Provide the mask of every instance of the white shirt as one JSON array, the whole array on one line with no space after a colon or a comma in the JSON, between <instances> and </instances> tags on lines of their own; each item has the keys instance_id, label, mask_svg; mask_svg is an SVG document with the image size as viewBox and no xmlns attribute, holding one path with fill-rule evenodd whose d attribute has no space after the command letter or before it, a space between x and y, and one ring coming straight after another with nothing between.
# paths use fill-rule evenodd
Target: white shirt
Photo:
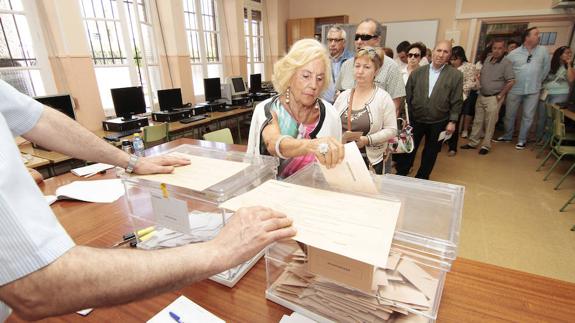
<instances>
[{"instance_id":1,"label":"white shirt","mask_svg":"<svg viewBox=\"0 0 575 323\"><path fill-rule=\"evenodd\" d=\"M29 97L19 92L0 79L0 138L0 285L4 285L36 271L49 264L73 247L74 243L59 223L45 199L24 165L13 137L27 132L35 126L39 119L44 108L41 104ZM0 322L3 322L10 313L10 308L0 301Z\"/></svg>"},{"instance_id":2,"label":"white shirt","mask_svg":"<svg viewBox=\"0 0 575 323\"><path fill-rule=\"evenodd\" d=\"M444 68L446 64L442 65L439 69L435 69L431 63L429 70L429 80L428 97L430 97L434 87L438 79L443 68Z\"/></svg>"}]
</instances>

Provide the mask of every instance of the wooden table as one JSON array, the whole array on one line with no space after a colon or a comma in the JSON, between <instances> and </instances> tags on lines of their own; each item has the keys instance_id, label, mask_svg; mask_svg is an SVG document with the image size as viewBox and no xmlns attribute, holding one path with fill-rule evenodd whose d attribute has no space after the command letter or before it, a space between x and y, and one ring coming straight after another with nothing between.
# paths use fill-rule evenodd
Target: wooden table
<instances>
[{"instance_id":1,"label":"wooden table","mask_svg":"<svg viewBox=\"0 0 575 323\"><path fill-rule=\"evenodd\" d=\"M34 148L31 143L25 143L18 146L21 153L27 154L37 158L35 161L40 163L40 166L44 166L43 161L48 160L48 166L49 176L53 176L56 174L55 165L61 163L66 162L72 160L73 158L54 151L49 151L38 148ZM27 164L26 166L33 168L37 168Z\"/></svg>"},{"instance_id":2,"label":"wooden table","mask_svg":"<svg viewBox=\"0 0 575 323\"><path fill-rule=\"evenodd\" d=\"M567 108L562 108L558 105L557 104L553 104L553 107L558 110L561 110L564 114L565 117L570 119L574 121L575 121L575 112L572 111Z\"/></svg>"},{"instance_id":3,"label":"wooden table","mask_svg":"<svg viewBox=\"0 0 575 323\"><path fill-rule=\"evenodd\" d=\"M560 281L474 261L458 257L447 277L438 316L438 322L572 322L575 317L575 284ZM229 288L209 280L202 281L179 290L148 299L114 307L96 309L86 317L73 314L47 319L42 322L141 322L146 321L178 297L184 295L216 315L229 322L278 322L284 314L290 314L290 310L265 299L266 280L265 263L262 258L242 279L234 288ZM131 229L127 208L122 198L114 204L100 204L58 200L52 207L62 224L78 244L100 247L110 246ZM185 143L227 150L244 150L244 146L230 145L187 139L180 139L151 149L154 153ZM57 187L79 178L69 173L46 180L40 187L47 194L53 193ZM92 179L114 178L113 169L105 175L96 175ZM19 318L12 316L6 322L23 322Z\"/></svg>"}]
</instances>

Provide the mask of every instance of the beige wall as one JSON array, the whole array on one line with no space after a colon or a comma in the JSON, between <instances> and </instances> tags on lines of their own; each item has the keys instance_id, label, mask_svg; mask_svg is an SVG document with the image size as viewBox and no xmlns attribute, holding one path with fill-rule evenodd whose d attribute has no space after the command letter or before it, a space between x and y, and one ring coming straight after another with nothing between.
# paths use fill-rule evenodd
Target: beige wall
<instances>
[{"instance_id":1,"label":"beige wall","mask_svg":"<svg viewBox=\"0 0 575 323\"><path fill-rule=\"evenodd\" d=\"M444 0L440 1L418 0L412 0L404 3L392 1L364 0L358 5L346 0L289 0L289 19L338 15L348 14L350 23L356 23L367 17L377 19L383 22L391 22L438 19L439 23L437 39L445 39L449 35L458 35L454 45L461 45L470 53L474 52L480 27L482 21L507 21L517 19L525 21L539 20L552 21L559 18L573 21L575 17L572 11L560 9L551 10L551 0ZM468 54L468 58L474 56Z\"/></svg>"}]
</instances>

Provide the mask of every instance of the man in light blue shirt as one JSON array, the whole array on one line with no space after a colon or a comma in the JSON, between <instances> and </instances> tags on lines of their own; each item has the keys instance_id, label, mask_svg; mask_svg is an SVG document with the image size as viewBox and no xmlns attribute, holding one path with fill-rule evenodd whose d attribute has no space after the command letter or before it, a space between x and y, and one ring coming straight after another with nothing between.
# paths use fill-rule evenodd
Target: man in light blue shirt
<instances>
[{"instance_id":1,"label":"man in light blue shirt","mask_svg":"<svg viewBox=\"0 0 575 323\"><path fill-rule=\"evenodd\" d=\"M332 77L331 82L323 94L322 98L333 104L335 100L336 88L335 84L341 69L342 64L350 58L354 57L353 52L349 51L345 48L346 40L346 31L339 25L334 25L329 30L327 34L327 43L330 56Z\"/></svg>"},{"instance_id":2,"label":"man in light blue shirt","mask_svg":"<svg viewBox=\"0 0 575 323\"><path fill-rule=\"evenodd\" d=\"M539 42L539 32L537 27L531 27L526 30L523 35L523 45L517 48L507 55L505 59L509 60L512 64L516 82L510 91L506 100L505 131L504 135L493 141L500 142L510 142L512 139L517 111L520 105L523 104L523 110L518 141L515 147L520 150L525 149L527 141L527 136L535 114L542 82L546 77L550 68L550 59L547 51L543 46L538 46Z\"/></svg>"}]
</instances>

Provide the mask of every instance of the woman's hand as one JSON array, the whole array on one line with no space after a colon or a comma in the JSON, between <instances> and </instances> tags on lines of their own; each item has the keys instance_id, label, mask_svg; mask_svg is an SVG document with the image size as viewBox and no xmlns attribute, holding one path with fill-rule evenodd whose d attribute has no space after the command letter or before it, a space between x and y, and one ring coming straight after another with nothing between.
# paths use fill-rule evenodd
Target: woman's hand
<instances>
[{"instance_id":1,"label":"woman's hand","mask_svg":"<svg viewBox=\"0 0 575 323\"><path fill-rule=\"evenodd\" d=\"M368 136L362 136L358 138L359 139L355 141L359 149L360 149L368 145L369 141L367 137Z\"/></svg>"},{"instance_id":2,"label":"woman's hand","mask_svg":"<svg viewBox=\"0 0 575 323\"><path fill-rule=\"evenodd\" d=\"M341 142L332 137L325 137L316 139L308 140L308 147L307 149L309 153L313 153L316 157L316 158L320 163L328 168L333 168L343 160L344 156L344 148Z\"/></svg>"}]
</instances>

